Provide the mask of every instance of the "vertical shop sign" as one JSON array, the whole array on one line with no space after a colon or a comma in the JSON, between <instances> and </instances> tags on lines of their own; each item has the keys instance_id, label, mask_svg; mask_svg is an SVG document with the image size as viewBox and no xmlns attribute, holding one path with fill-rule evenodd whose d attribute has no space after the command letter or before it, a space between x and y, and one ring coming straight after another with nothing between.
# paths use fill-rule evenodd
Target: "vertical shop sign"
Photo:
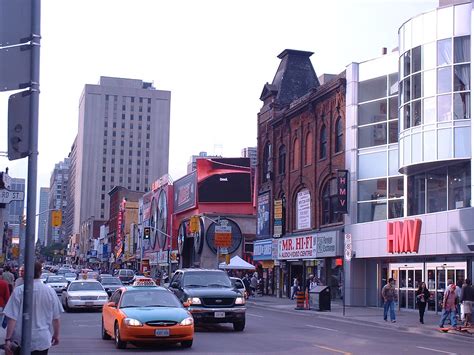
<instances>
[{"instance_id":1,"label":"vertical shop sign","mask_svg":"<svg viewBox=\"0 0 474 355\"><path fill-rule=\"evenodd\" d=\"M337 199L336 212L343 214L348 214L347 202L348 204L348 170L337 170Z\"/></svg>"},{"instance_id":2,"label":"vertical shop sign","mask_svg":"<svg viewBox=\"0 0 474 355\"><path fill-rule=\"evenodd\" d=\"M296 201L297 207L297 226L296 226L298 230L307 229L311 229L311 197L310 193L308 189L304 189L297 194L297 203Z\"/></svg>"},{"instance_id":3,"label":"vertical shop sign","mask_svg":"<svg viewBox=\"0 0 474 355\"><path fill-rule=\"evenodd\" d=\"M279 199L274 201L274 222L273 237L276 238L280 238L283 233L283 203L282 199Z\"/></svg>"},{"instance_id":4,"label":"vertical shop sign","mask_svg":"<svg viewBox=\"0 0 474 355\"><path fill-rule=\"evenodd\" d=\"M270 206L270 198L269 193L265 193L258 196L258 200L257 223L257 239L264 239L270 237L270 210L269 212Z\"/></svg>"}]
</instances>

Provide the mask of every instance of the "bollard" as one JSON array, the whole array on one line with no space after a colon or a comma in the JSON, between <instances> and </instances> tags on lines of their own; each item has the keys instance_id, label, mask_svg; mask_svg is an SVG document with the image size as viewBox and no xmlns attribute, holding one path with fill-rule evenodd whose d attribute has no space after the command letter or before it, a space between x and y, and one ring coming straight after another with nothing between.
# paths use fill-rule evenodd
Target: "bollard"
<instances>
[{"instance_id":1,"label":"bollard","mask_svg":"<svg viewBox=\"0 0 474 355\"><path fill-rule=\"evenodd\" d=\"M297 291L296 294L295 299L296 297L296 306L295 310L304 310L305 308L305 304L304 306L305 300L305 293L302 291Z\"/></svg>"}]
</instances>

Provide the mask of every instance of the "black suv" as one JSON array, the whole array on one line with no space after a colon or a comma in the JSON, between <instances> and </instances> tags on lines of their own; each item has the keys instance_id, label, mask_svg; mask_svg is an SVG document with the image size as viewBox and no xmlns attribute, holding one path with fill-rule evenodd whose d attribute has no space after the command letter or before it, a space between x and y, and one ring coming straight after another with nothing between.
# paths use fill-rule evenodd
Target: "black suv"
<instances>
[{"instance_id":1,"label":"black suv","mask_svg":"<svg viewBox=\"0 0 474 355\"><path fill-rule=\"evenodd\" d=\"M224 271L219 270L197 269L182 269L176 271L171 280L168 288L180 299L183 304L191 313L196 323L233 323L234 331L243 331L245 327L245 299L239 291L233 287L230 279Z\"/></svg>"}]
</instances>

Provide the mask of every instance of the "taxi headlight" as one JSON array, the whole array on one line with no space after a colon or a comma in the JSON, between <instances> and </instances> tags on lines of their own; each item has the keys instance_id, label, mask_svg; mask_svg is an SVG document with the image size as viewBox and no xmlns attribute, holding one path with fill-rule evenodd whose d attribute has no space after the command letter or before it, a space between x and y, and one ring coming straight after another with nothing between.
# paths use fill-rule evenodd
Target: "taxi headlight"
<instances>
[{"instance_id":1,"label":"taxi headlight","mask_svg":"<svg viewBox=\"0 0 474 355\"><path fill-rule=\"evenodd\" d=\"M69 296L68 299L71 300L80 300L80 296Z\"/></svg>"},{"instance_id":2,"label":"taxi headlight","mask_svg":"<svg viewBox=\"0 0 474 355\"><path fill-rule=\"evenodd\" d=\"M190 305L201 305L201 301L200 298L196 297L190 297L192 298L188 298L187 301Z\"/></svg>"},{"instance_id":3,"label":"taxi headlight","mask_svg":"<svg viewBox=\"0 0 474 355\"><path fill-rule=\"evenodd\" d=\"M180 325L185 326L193 325L194 321L192 317L189 317L185 318L182 322L181 320Z\"/></svg>"},{"instance_id":4,"label":"taxi headlight","mask_svg":"<svg viewBox=\"0 0 474 355\"><path fill-rule=\"evenodd\" d=\"M144 325L138 320L131 318L125 318L124 321L125 325L133 327L139 327Z\"/></svg>"},{"instance_id":5,"label":"taxi headlight","mask_svg":"<svg viewBox=\"0 0 474 355\"><path fill-rule=\"evenodd\" d=\"M243 297L237 297L235 301L236 306L237 305L241 305L245 304L245 298Z\"/></svg>"}]
</instances>

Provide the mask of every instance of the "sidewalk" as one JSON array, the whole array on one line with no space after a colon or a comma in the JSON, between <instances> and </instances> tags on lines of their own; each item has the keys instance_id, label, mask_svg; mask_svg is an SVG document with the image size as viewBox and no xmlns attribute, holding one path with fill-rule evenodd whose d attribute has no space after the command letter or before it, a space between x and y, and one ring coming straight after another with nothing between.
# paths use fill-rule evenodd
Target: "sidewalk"
<instances>
[{"instance_id":1,"label":"sidewalk","mask_svg":"<svg viewBox=\"0 0 474 355\"><path fill-rule=\"evenodd\" d=\"M391 326L401 330L416 333L425 333L428 331L441 335L445 334L439 331L438 325L441 315L433 312L426 312L424 318L424 324L420 324L418 311L407 311L409 310L396 311L396 323L391 323L389 318L387 323L383 319L383 309L375 307L345 307L345 317L343 314L343 309L342 302L331 302L331 311L321 312L310 310L295 310L296 304L296 300L292 300L284 298L279 298L271 296L260 296L258 297L251 297L247 302L248 305L287 312L304 313L313 313L318 317L325 317L336 318L351 322L383 326ZM452 334L463 336L472 337L474 334L453 331L453 332L446 333L446 337Z\"/></svg>"}]
</instances>

